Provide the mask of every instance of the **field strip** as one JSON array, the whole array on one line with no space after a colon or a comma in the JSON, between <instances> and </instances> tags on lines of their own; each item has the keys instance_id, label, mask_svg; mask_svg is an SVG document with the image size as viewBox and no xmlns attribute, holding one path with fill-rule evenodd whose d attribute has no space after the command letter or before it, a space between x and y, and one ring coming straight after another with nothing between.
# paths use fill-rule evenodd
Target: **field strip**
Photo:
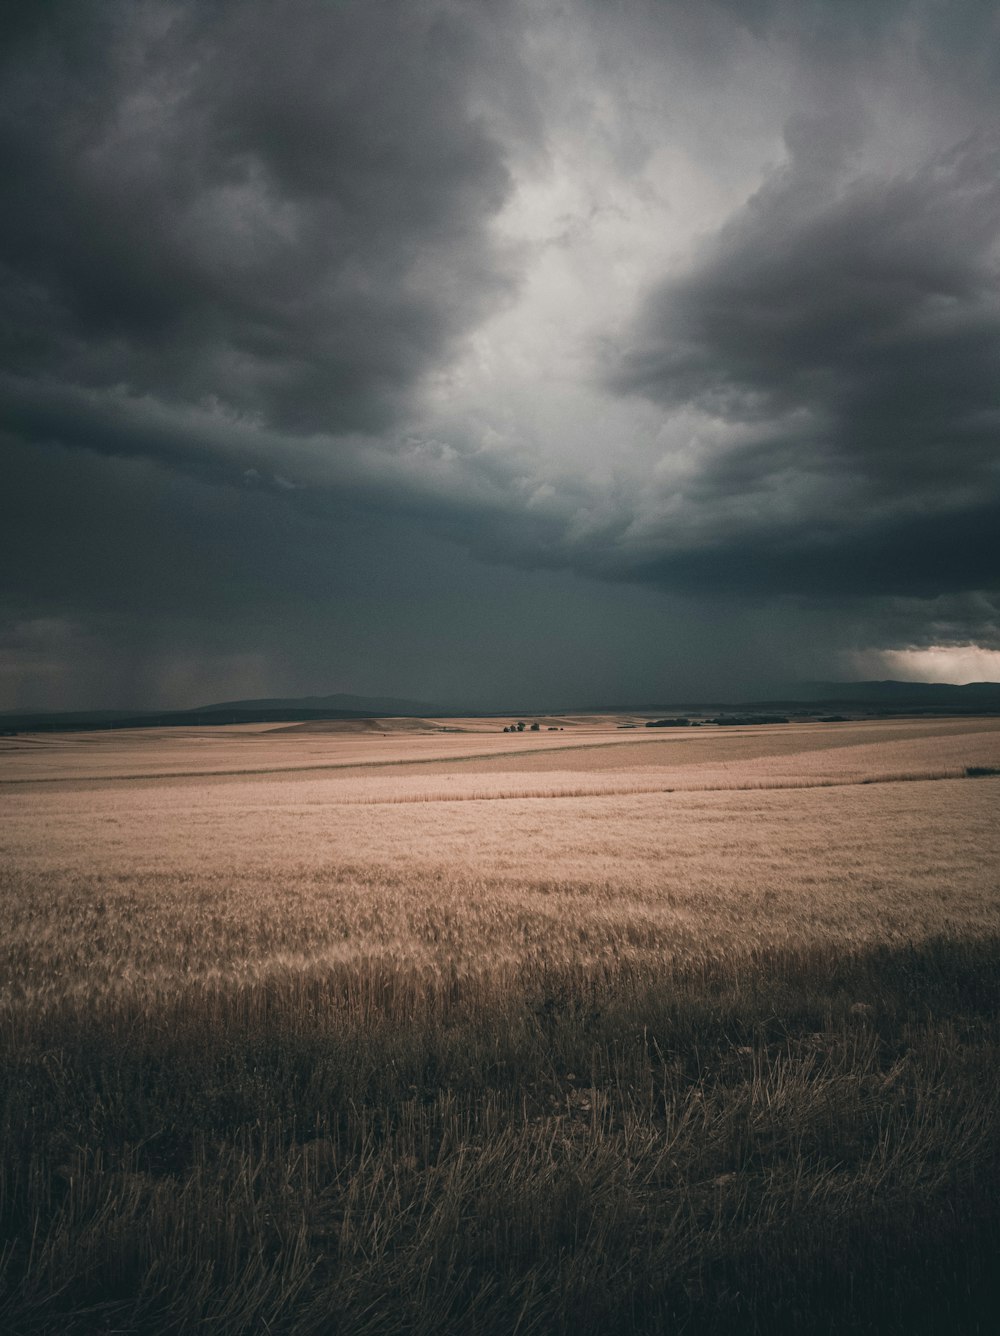
<instances>
[{"instance_id":1,"label":"field strip","mask_svg":"<svg viewBox=\"0 0 1000 1336\"><path fill-rule=\"evenodd\" d=\"M425 803L515 801L521 799L554 799L655 794L729 792L745 792L769 790L794 790L963 779L1000 777L1000 767L959 766L926 773L900 772L875 776L842 778L828 777L808 780L772 779L720 782L586 786L560 789L551 788L513 789L486 792L458 793L443 791L425 794L407 794L373 797L330 799L323 806L376 806Z\"/></svg>"},{"instance_id":2,"label":"field strip","mask_svg":"<svg viewBox=\"0 0 1000 1336\"><path fill-rule=\"evenodd\" d=\"M104 785L207 782L225 784L241 780L268 783L279 781L331 782L352 779L375 784L389 773L424 780L435 774L505 773L525 781L531 772L537 785L543 772L618 773L636 767L648 773L663 766L672 769L735 761L763 761L768 757L825 754L824 773L830 773L829 758L856 752L859 747L894 746L934 740L952 754L935 756L938 768L978 761L978 755L954 755L957 739L990 736L1000 741L1000 729L978 720L958 722L946 729L919 724L876 730L867 727L845 730L727 728L719 731L697 730L699 736L669 737L627 733L601 737L521 740L512 746L495 739L465 740L468 750L455 749L455 740L422 739L422 745L371 749L367 744L333 748L256 746L248 755L241 744L193 753L190 748L159 750L147 742L139 752L122 749L113 738L99 753L62 746L19 754L0 748L0 792L18 792L35 785L87 788ZM981 758L993 763L995 750ZM910 769L900 755L898 768Z\"/></svg>"},{"instance_id":3,"label":"field strip","mask_svg":"<svg viewBox=\"0 0 1000 1336\"><path fill-rule=\"evenodd\" d=\"M0 779L0 785L9 786L63 783L122 782L212 778L237 778L245 776L277 775L346 770L359 770L461 764L473 761L487 761L511 757L526 757L564 752L574 753L627 746L662 743L663 737L631 738L610 741L567 744L549 747L536 747L529 752L521 749L470 753L462 755L438 755L425 757L312 763L308 764L202 770L47 775Z\"/></svg>"}]
</instances>

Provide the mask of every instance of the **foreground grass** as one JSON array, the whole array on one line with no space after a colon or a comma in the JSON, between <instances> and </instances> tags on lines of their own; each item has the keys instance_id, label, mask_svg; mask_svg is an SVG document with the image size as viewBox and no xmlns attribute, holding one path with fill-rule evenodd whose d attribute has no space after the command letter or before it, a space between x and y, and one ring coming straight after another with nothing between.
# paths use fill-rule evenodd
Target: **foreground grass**
<instances>
[{"instance_id":1,"label":"foreground grass","mask_svg":"<svg viewBox=\"0 0 1000 1336\"><path fill-rule=\"evenodd\" d=\"M139 991L6 1015L0 1207L5 1243L0 1323L5 1332L470 1332L989 1331L1000 1181L1000 940L959 943L938 938L912 948L847 952L831 947L726 952L684 969L629 961L453 976L372 957L317 971L278 972L243 985L198 983L151 1007Z\"/></svg>"}]
</instances>

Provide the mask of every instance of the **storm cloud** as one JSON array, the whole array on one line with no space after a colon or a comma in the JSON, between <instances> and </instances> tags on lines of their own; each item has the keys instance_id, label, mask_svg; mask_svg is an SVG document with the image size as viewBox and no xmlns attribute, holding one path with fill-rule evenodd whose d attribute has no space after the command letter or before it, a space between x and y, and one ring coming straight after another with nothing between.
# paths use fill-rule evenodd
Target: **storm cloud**
<instances>
[{"instance_id":1,"label":"storm cloud","mask_svg":"<svg viewBox=\"0 0 1000 1336\"><path fill-rule=\"evenodd\" d=\"M905 176L844 178L842 153L831 149L827 125L798 123L789 129L790 160L706 246L689 273L657 285L646 297L610 380L616 390L644 394L668 409L690 405L747 433L733 455L716 458L697 478L704 503L737 491L761 522L749 547L765 578L776 585L888 592L945 591L1000 579L1000 489L997 471L997 430L1000 423L1000 301L997 286L997 238L1000 233L1000 141L978 134ZM772 514L792 501L790 518Z\"/></svg>"},{"instance_id":2,"label":"storm cloud","mask_svg":"<svg viewBox=\"0 0 1000 1336\"><path fill-rule=\"evenodd\" d=\"M996 17L979 4L786 4L409 0L75 3L9 6L0 61L0 145L8 186L0 223L0 430L10 514L1 531L0 677L7 704L196 703L205 696L341 689L507 702L523 692L596 700L674 697L704 683L754 690L798 672L831 677L863 657L958 644L1000 649L1000 155Z\"/></svg>"},{"instance_id":3,"label":"storm cloud","mask_svg":"<svg viewBox=\"0 0 1000 1336\"><path fill-rule=\"evenodd\" d=\"M472 104L489 83L517 85L516 57L504 33L502 4L478 9L416 3L328 4L321 0L287 3L35 5L6 49L0 140L11 182L0 228L6 270L4 366L14 373L84 386L128 386L129 393L224 407L243 416L300 430L381 427L394 416L413 381L502 293L511 276L486 227L511 187L500 145Z\"/></svg>"}]
</instances>

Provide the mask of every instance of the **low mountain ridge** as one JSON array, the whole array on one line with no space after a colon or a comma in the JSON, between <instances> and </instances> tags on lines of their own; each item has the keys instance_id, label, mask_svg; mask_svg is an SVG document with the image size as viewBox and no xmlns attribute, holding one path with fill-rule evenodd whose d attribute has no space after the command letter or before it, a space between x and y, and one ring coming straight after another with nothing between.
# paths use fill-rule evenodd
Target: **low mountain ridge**
<instances>
[{"instance_id":1,"label":"low mountain ridge","mask_svg":"<svg viewBox=\"0 0 1000 1336\"><path fill-rule=\"evenodd\" d=\"M784 688L773 698L792 701L883 703L889 705L907 705L911 704L973 706L980 704L1000 705L1000 683L985 681L962 684L921 682L887 679L866 681L825 681L792 683Z\"/></svg>"},{"instance_id":2,"label":"low mountain ridge","mask_svg":"<svg viewBox=\"0 0 1000 1336\"><path fill-rule=\"evenodd\" d=\"M137 711L21 711L0 714L0 733L214 725L335 720L412 719L467 717L553 716L557 714L585 714L772 711L810 715L840 709L876 713L994 713L1000 711L1000 681L960 684L889 681L798 682L780 688L768 697L751 700L745 696L697 701L666 697L645 705L608 704L584 708L527 708L483 710L436 705L404 698L362 696L344 693L296 698L261 698L218 703L184 710Z\"/></svg>"},{"instance_id":3,"label":"low mountain ridge","mask_svg":"<svg viewBox=\"0 0 1000 1336\"><path fill-rule=\"evenodd\" d=\"M191 712L197 714L209 712L218 713L229 711L246 712L258 712L272 710L345 711L355 714L374 716L384 715L413 716L433 715L441 711L435 705L403 698L363 696L345 693L336 693L325 696L310 696L294 698L266 698L229 701L197 707Z\"/></svg>"}]
</instances>

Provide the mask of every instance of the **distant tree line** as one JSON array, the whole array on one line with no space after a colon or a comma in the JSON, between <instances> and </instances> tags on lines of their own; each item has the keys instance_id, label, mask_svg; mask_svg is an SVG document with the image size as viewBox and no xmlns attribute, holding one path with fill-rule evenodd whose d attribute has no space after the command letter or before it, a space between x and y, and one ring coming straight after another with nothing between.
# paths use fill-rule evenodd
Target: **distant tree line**
<instances>
[{"instance_id":1,"label":"distant tree line","mask_svg":"<svg viewBox=\"0 0 1000 1336\"><path fill-rule=\"evenodd\" d=\"M679 716L649 721L644 725L648 728L698 727L702 724L731 725L783 724L791 721L785 716L766 714L745 714L743 715L722 715L702 721Z\"/></svg>"}]
</instances>

